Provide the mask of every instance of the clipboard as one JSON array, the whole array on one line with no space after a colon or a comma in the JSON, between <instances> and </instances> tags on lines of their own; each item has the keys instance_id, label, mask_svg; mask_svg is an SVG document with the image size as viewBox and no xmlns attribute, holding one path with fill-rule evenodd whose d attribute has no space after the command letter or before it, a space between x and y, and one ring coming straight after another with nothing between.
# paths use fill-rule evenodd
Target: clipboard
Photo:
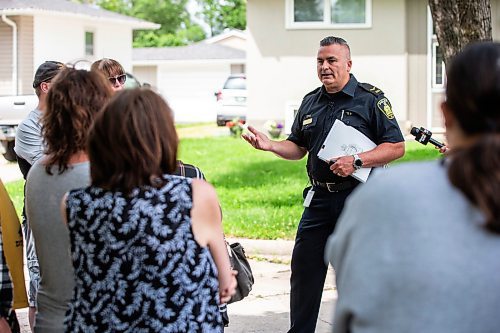
<instances>
[{"instance_id":1,"label":"clipboard","mask_svg":"<svg viewBox=\"0 0 500 333\"><path fill-rule=\"evenodd\" d=\"M362 133L353 127L349 126L337 119L330 130L321 148L317 155L320 159L328 163L330 161L343 156L349 156L371 150L377 145ZM362 182L366 182L370 173L372 168L364 168L364 167L350 175Z\"/></svg>"}]
</instances>

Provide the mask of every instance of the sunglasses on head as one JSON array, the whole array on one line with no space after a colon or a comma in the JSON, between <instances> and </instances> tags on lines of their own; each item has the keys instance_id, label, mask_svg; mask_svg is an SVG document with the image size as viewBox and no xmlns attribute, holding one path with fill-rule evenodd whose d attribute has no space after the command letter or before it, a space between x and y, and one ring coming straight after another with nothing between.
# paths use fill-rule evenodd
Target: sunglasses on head
<instances>
[{"instance_id":1,"label":"sunglasses on head","mask_svg":"<svg viewBox=\"0 0 500 333\"><path fill-rule=\"evenodd\" d=\"M122 74L114 77L109 77L108 80L113 84L111 85L116 85L116 81L117 82L121 85L124 85L126 81L126 74Z\"/></svg>"}]
</instances>

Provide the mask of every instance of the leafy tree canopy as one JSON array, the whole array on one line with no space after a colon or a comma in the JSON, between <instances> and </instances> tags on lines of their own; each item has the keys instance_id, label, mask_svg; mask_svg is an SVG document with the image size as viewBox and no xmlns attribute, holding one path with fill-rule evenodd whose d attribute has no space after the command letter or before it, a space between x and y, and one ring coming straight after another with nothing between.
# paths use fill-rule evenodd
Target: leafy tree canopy
<instances>
[{"instance_id":1,"label":"leafy tree canopy","mask_svg":"<svg viewBox=\"0 0 500 333\"><path fill-rule=\"evenodd\" d=\"M133 47L155 47L184 45L206 39L206 34L201 25L194 22L186 8L189 0L73 0L74 2L95 5L107 10L157 23L162 26L157 30L142 30L134 32ZM204 21L210 28L211 35L218 34L229 28L234 28L244 30L246 26L246 0L196 0L201 10L195 15Z\"/></svg>"},{"instance_id":2,"label":"leafy tree canopy","mask_svg":"<svg viewBox=\"0 0 500 333\"><path fill-rule=\"evenodd\" d=\"M201 8L201 11L198 15L210 28L212 36L222 33L226 29L237 29L244 30L246 27L246 0L196 0Z\"/></svg>"}]
</instances>

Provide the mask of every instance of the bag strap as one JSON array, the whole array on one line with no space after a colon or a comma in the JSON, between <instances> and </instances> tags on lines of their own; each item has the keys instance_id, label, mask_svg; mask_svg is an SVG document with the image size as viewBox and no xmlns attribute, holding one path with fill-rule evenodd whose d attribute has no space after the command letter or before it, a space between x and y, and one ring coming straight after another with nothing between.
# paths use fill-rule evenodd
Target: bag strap
<instances>
[{"instance_id":1,"label":"bag strap","mask_svg":"<svg viewBox=\"0 0 500 333\"><path fill-rule=\"evenodd\" d=\"M185 167L182 161L178 160L179 170L180 170L180 174L182 177L186 177L185 168Z\"/></svg>"}]
</instances>

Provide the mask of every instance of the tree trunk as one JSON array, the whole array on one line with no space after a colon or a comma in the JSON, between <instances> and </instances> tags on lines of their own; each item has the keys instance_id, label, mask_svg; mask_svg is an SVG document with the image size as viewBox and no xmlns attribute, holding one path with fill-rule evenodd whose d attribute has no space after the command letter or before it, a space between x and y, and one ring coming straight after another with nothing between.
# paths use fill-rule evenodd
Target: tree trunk
<instances>
[{"instance_id":1,"label":"tree trunk","mask_svg":"<svg viewBox=\"0 0 500 333\"><path fill-rule=\"evenodd\" d=\"M491 9L490 0L429 0L429 4L437 38L440 47L443 53L445 65L449 63L450 59L469 43L475 41L492 40L491 17Z\"/></svg>"}]
</instances>

